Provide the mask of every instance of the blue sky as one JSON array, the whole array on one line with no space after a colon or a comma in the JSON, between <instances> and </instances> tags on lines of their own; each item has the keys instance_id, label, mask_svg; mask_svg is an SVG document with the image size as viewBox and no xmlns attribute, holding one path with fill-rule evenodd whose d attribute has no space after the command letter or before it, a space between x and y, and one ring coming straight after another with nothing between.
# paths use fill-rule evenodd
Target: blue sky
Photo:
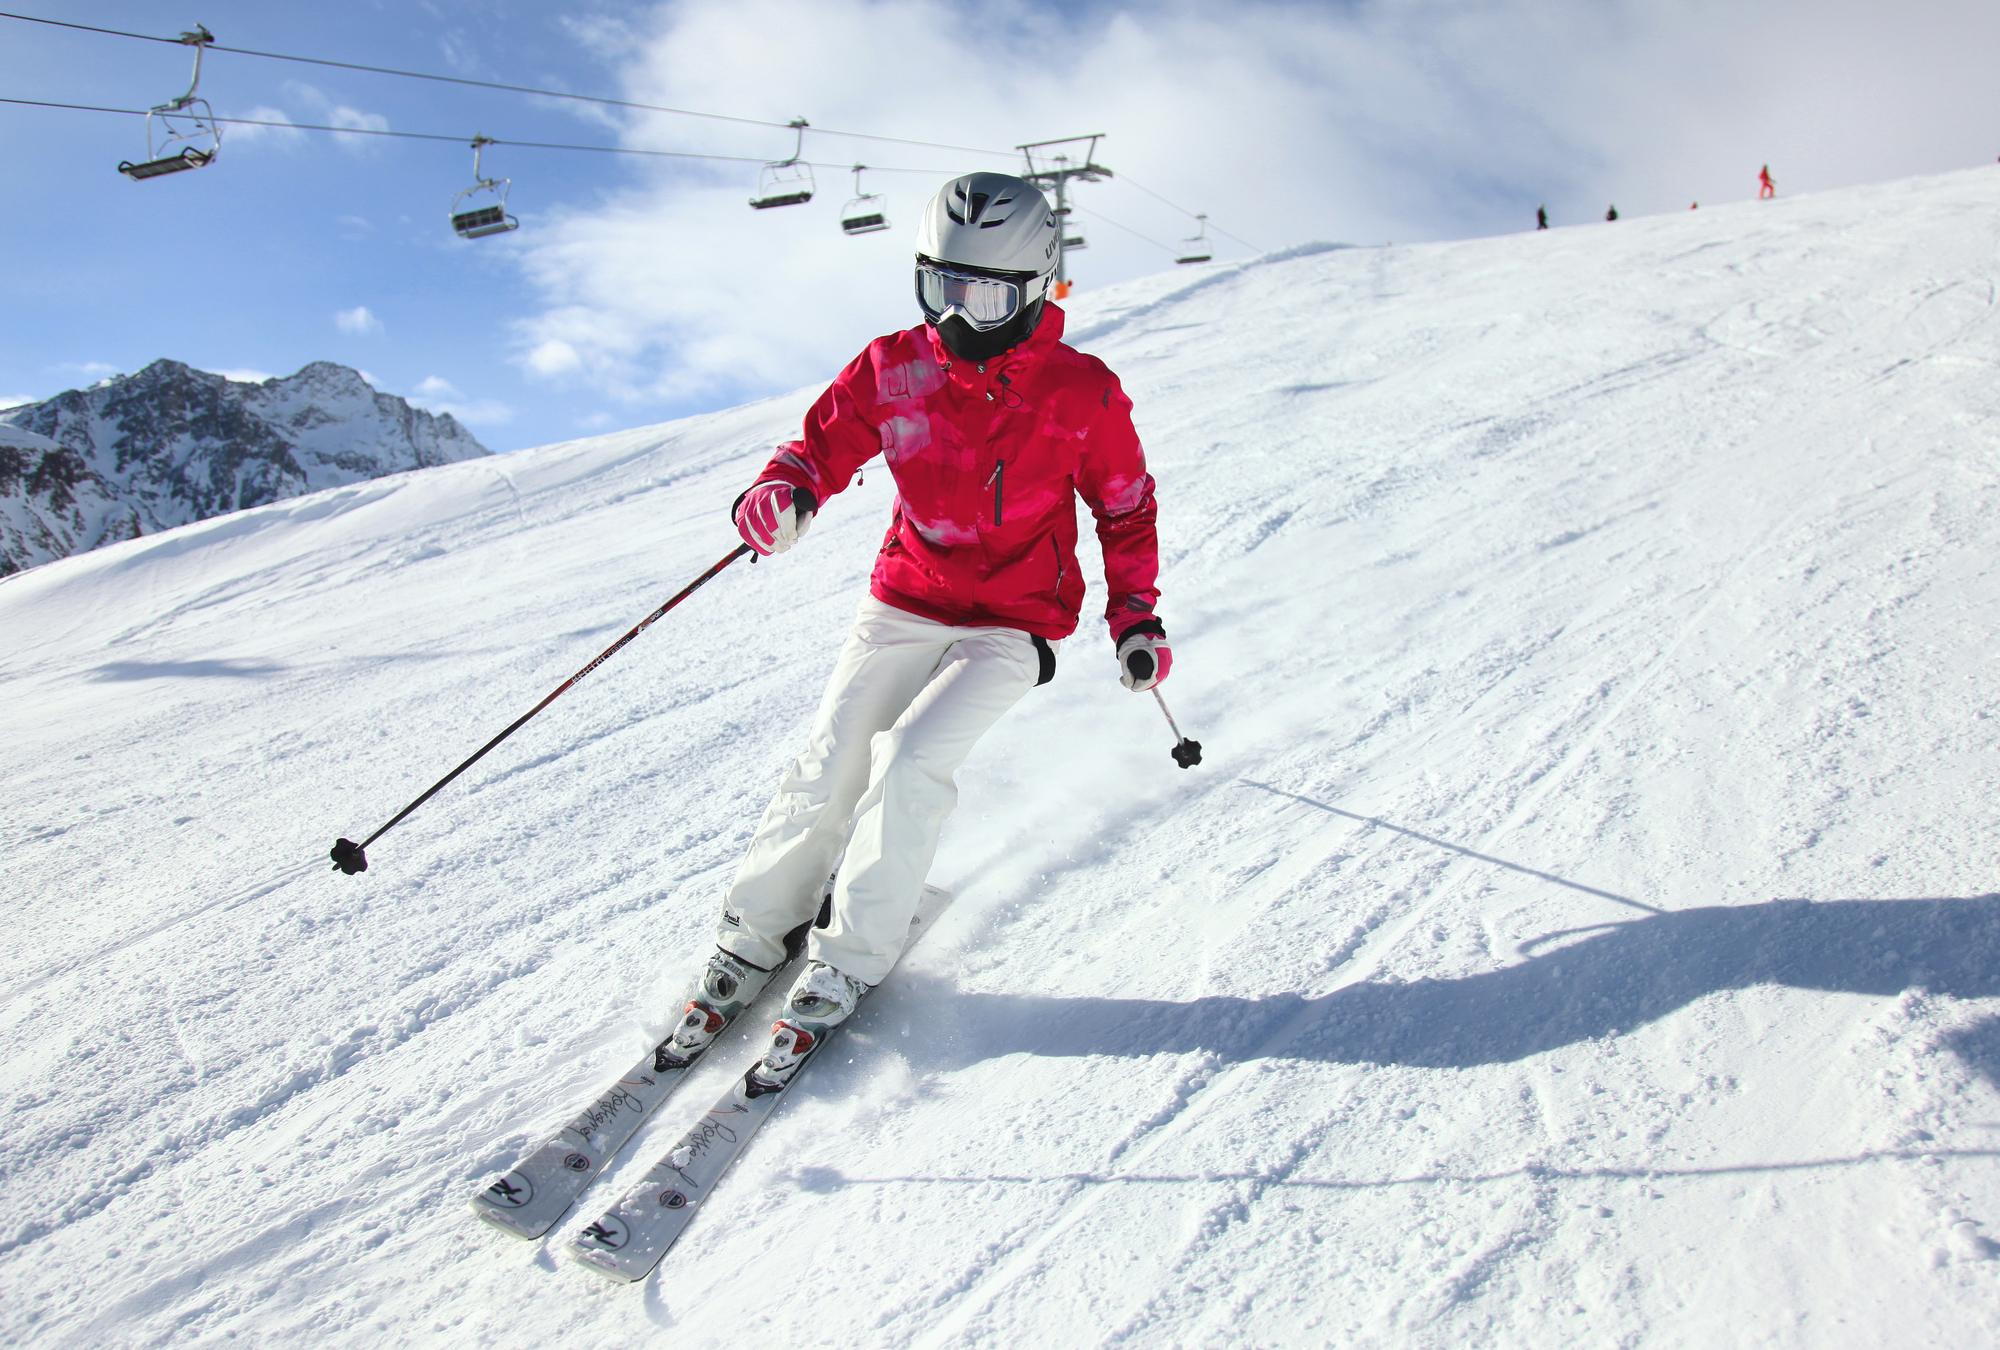
<instances>
[{"instance_id":1,"label":"blue sky","mask_svg":"<svg viewBox=\"0 0 2000 1350\"><path fill-rule=\"evenodd\" d=\"M1030 4L1007 0L706 0L645 4L433 0L306 7L233 0L15 0L20 13L165 36L202 22L227 46L588 93L767 120L1004 150L1020 142L1102 130L1099 157L1120 175L1079 195L1091 247L1073 260L1084 287L1172 266L1172 245L1195 225L1162 196L1263 249L1314 239L1410 242L1520 230L1544 201L1558 224L1594 221L1613 200L1629 216L1746 198L1764 161L1787 193L1993 163L2000 152L2000 97L1985 65L2000 39L2000 6L1944 0L1897 8L1853 0L1654 3L1572 0L1421 0L1336 4ZM145 148L141 119L0 104L10 155L0 401L43 397L166 356L225 373L286 374L318 358L359 367L383 389L459 413L491 448L513 449L728 405L825 379L869 336L914 322L907 265L916 210L947 174L1011 159L813 133L808 158L915 172L870 172L867 185L889 195L890 232L850 240L834 224L852 179L828 167L809 206L750 212L756 165L496 147L487 170L511 177L519 232L470 244L449 234L445 207L472 174L470 149L459 144L230 127L214 167L137 185L114 171ZM791 133L767 127L607 108L214 52L201 85L219 115L766 158L788 153ZM0 96L141 109L186 87L185 48L0 20ZM1220 237L1221 258L1251 251Z\"/></svg>"}]
</instances>

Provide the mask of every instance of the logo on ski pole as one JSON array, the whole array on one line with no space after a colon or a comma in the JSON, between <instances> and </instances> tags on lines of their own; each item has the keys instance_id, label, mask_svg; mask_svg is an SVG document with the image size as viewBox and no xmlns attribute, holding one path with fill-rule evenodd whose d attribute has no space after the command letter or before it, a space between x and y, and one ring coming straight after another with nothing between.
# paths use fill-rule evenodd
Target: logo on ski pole
<instances>
[{"instance_id":1,"label":"logo on ski pole","mask_svg":"<svg viewBox=\"0 0 2000 1350\"><path fill-rule=\"evenodd\" d=\"M585 1172L590 1170L591 1162L588 1157L580 1153L573 1152L566 1155L563 1160L563 1166L575 1172Z\"/></svg>"}]
</instances>

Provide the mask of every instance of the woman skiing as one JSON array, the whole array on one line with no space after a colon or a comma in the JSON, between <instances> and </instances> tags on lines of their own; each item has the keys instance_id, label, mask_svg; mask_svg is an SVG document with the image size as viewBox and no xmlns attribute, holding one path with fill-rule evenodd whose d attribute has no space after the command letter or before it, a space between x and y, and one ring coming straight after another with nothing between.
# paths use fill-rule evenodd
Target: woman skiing
<instances>
[{"instance_id":1,"label":"woman skiing","mask_svg":"<svg viewBox=\"0 0 2000 1350\"><path fill-rule=\"evenodd\" d=\"M789 767L724 898L716 945L679 1027L658 1053L661 1069L693 1059L759 994L786 956L785 935L816 918L827 878L839 862L829 925L811 930L806 959L756 1076L769 1088L784 1084L825 1030L841 1022L898 958L946 817L957 803L954 773L982 734L1030 689L1052 677L1060 644L1076 628L1085 587L1075 555L1077 496L1091 508L1104 558L1110 628L1123 684L1145 692L1167 676L1172 657L1159 619L1154 489L1119 381L1101 362L1061 343L1064 314L1046 299L1059 252L1057 218L1036 186L1013 176L978 172L951 181L928 206L919 229L915 282L924 323L871 342L806 413L802 439L781 445L732 512L741 537L761 555L789 551L827 501L875 454L882 454L899 489L885 541L801 755Z\"/></svg>"}]
</instances>

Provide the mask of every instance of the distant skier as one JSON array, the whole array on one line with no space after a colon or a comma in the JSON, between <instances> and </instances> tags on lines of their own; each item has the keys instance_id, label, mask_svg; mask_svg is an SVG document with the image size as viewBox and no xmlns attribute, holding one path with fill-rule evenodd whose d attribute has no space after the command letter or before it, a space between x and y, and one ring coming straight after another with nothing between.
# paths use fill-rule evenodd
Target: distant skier
<instances>
[{"instance_id":1,"label":"distant skier","mask_svg":"<svg viewBox=\"0 0 2000 1350\"><path fill-rule=\"evenodd\" d=\"M1775 184L1767 164L1760 169L1759 180L1760 185L1759 200L1771 199L1775 197Z\"/></svg>"},{"instance_id":2,"label":"distant skier","mask_svg":"<svg viewBox=\"0 0 2000 1350\"><path fill-rule=\"evenodd\" d=\"M1606 222L1616 221L1620 217L1614 203L1608 207L1605 217Z\"/></svg>"},{"instance_id":3,"label":"distant skier","mask_svg":"<svg viewBox=\"0 0 2000 1350\"><path fill-rule=\"evenodd\" d=\"M1169 674L1172 656L1159 618L1154 487L1120 382L1101 362L1062 343L1064 313L1046 300L1057 257L1057 219L1038 188L1013 176L979 172L952 180L928 205L919 228L914 285L925 322L871 342L805 414L802 439L782 444L732 511L739 533L760 554L785 553L868 459L882 453L898 489L885 542L805 744L781 782L723 899L716 945L681 1024L660 1053L670 1061L693 1058L758 995L785 957L785 935L816 917L827 878L840 863L829 926L812 930L801 971L757 1077L783 1084L823 1033L850 1015L861 995L890 970L904 942L946 818L956 804L955 772L980 737L1029 690L1053 677L1059 646L1076 628L1086 586L1076 555L1075 498L1091 507L1104 562L1109 626L1122 684L1147 691Z\"/></svg>"},{"instance_id":4,"label":"distant skier","mask_svg":"<svg viewBox=\"0 0 2000 1350\"><path fill-rule=\"evenodd\" d=\"M1536 228L1538 231L1547 230L1549 226L1547 213L1544 205L1538 205L1536 216L1537 220Z\"/></svg>"}]
</instances>

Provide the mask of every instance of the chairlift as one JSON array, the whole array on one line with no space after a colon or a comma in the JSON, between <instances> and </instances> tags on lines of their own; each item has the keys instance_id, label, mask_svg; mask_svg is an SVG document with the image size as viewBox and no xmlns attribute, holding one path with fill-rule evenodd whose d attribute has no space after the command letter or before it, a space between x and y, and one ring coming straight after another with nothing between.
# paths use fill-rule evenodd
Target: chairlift
<instances>
[{"instance_id":1,"label":"chairlift","mask_svg":"<svg viewBox=\"0 0 2000 1350\"><path fill-rule=\"evenodd\" d=\"M1213 246L1206 236L1206 214L1198 214L1196 218L1200 225L1197 235L1182 240L1179 255L1175 260L1177 264L1196 264L1210 262L1213 256Z\"/></svg>"},{"instance_id":2,"label":"chairlift","mask_svg":"<svg viewBox=\"0 0 2000 1350\"><path fill-rule=\"evenodd\" d=\"M203 52L215 37L199 23L194 31L181 33L177 41L195 48L193 75L188 92L170 102L151 108L147 115L148 158L142 162L121 161L117 170L136 182L172 173L204 167L213 162L219 152L220 131L208 102L197 96Z\"/></svg>"},{"instance_id":3,"label":"chairlift","mask_svg":"<svg viewBox=\"0 0 2000 1350\"><path fill-rule=\"evenodd\" d=\"M802 162L803 132L809 125L805 119L798 118L787 124L798 132L794 155L788 159L767 163L761 171L758 194L749 200L751 209L760 210L810 202L816 186L810 165Z\"/></svg>"},{"instance_id":4,"label":"chairlift","mask_svg":"<svg viewBox=\"0 0 2000 1350\"><path fill-rule=\"evenodd\" d=\"M866 194L861 191L860 176L867 166L856 164L854 168L856 196L842 208L840 222L843 233L853 236L885 230L890 227L885 215L886 196L882 194Z\"/></svg>"},{"instance_id":5,"label":"chairlift","mask_svg":"<svg viewBox=\"0 0 2000 1350\"><path fill-rule=\"evenodd\" d=\"M449 215L453 229L463 239L477 239L518 229L520 222L506 211L511 179L490 179L483 176L481 162L483 146L497 142L479 133L471 143L475 155L474 184L458 192L452 200Z\"/></svg>"},{"instance_id":6,"label":"chairlift","mask_svg":"<svg viewBox=\"0 0 2000 1350\"><path fill-rule=\"evenodd\" d=\"M1061 237L1061 248L1066 252L1087 248L1087 240L1082 231L1082 226L1070 218L1073 208L1064 205L1056 207L1054 213L1058 218ZM1059 161L1066 160L1066 157L1058 156Z\"/></svg>"}]
</instances>

